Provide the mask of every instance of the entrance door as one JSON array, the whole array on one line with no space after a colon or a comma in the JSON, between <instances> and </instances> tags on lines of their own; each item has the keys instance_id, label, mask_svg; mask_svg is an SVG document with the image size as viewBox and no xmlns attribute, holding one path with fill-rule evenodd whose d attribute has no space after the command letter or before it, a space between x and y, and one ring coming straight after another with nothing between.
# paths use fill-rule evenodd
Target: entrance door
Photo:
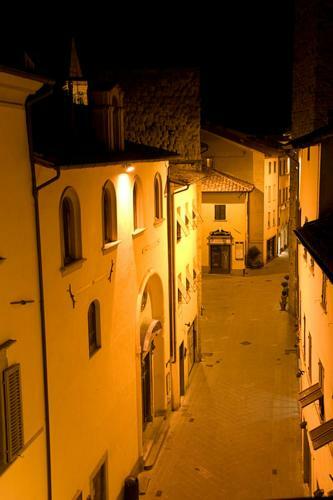
<instances>
[{"instance_id":1,"label":"entrance door","mask_svg":"<svg viewBox=\"0 0 333 500\"><path fill-rule=\"evenodd\" d=\"M230 245L210 245L210 273L230 273Z\"/></svg>"},{"instance_id":2,"label":"entrance door","mask_svg":"<svg viewBox=\"0 0 333 500\"><path fill-rule=\"evenodd\" d=\"M194 321L188 331L187 347L188 351L187 353L188 355L188 373L190 374L196 360L196 335L195 324Z\"/></svg>"},{"instance_id":3,"label":"entrance door","mask_svg":"<svg viewBox=\"0 0 333 500\"><path fill-rule=\"evenodd\" d=\"M142 408L143 426L144 429L147 423L152 421L152 416L151 393L151 352L147 353L142 362Z\"/></svg>"},{"instance_id":4,"label":"entrance door","mask_svg":"<svg viewBox=\"0 0 333 500\"><path fill-rule=\"evenodd\" d=\"M311 454L309 444L308 437L306 429L303 429L303 479L305 484L306 482L309 486L310 494L311 492Z\"/></svg>"},{"instance_id":5,"label":"entrance door","mask_svg":"<svg viewBox=\"0 0 333 500\"><path fill-rule=\"evenodd\" d=\"M182 342L179 348L179 364L180 384L180 396L183 396L185 393L185 389L184 370L184 342Z\"/></svg>"},{"instance_id":6,"label":"entrance door","mask_svg":"<svg viewBox=\"0 0 333 500\"><path fill-rule=\"evenodd\" d=\"M230 273L230 245L221 245L222 249L222 273Z\"/></svg>"}]
</instances>

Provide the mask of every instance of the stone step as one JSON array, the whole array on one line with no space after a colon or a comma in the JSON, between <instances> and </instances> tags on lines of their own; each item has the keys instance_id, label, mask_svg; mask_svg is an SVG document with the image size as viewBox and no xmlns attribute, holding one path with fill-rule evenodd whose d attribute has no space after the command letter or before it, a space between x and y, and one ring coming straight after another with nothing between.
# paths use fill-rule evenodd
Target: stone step
<instances>
[{"instance_id":1,"label":"stone step","mask_svg":"<svg viewBox=\"0 0 333 500\"><path fill-rule=\"evenodd\" d=\"M144 460L144 470L151 470L156 462L157 459L162 446L168 433L169 429L169 424L168 420L164 420L158 431L157 439L154 440L153 444L150 448L149 452Z\"/></svg>"}]
</instances>

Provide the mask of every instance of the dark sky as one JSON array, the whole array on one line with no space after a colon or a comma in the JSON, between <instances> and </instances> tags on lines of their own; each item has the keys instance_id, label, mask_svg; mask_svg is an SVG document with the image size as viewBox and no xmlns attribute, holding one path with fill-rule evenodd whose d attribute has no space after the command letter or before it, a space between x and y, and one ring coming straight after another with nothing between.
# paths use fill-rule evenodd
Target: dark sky
<instances>
[{"instance_id":1,"label":"dark sky","mask_svg":"<svg viewBox=\"0 0 333 500\"><path fill-rule=\"evenodd\" d=\"M65 10L50 12L45 23L38 18L30 19L18 31L10 31L0 49L0 59L5 60L6 51L12 51L23 45L33 49L43 63L52 67L52 61L62 64L71 34L75 35L79 51L91 69L140 66L199 66L201 71L202 105L204 117L231 127L253 131L264 132L288 127L290 118L291 71L293 0L264 0L260 1L211 4L197 6L193 3L185 9L180 7L181 3L169 4L163 3L155 4L156 12L141 5L135 7L125 4L116 10L113 5L107 10L90 5L89 12L82 4L74 14Z\"/></svg>"}]
</instances>

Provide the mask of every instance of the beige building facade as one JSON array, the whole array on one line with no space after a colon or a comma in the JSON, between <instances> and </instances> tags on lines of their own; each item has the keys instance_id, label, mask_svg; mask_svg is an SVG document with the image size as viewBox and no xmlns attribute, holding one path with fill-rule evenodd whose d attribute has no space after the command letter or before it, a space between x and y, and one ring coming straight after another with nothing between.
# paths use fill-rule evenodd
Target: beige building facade
<instances>
[{"instance_id":1,"label":"beige building facade","mask_svg":"<svg viewBox=\"0 0 333 500\"><path fill-rule=\"evenodd\" d=\"M332 482L330 476L333 464L333 423L332 388L333 365L331 359L331 353L333 349L332 338L333 279L331 260L332 217L329 197L324 197L327 190L326 183L331 176L329 164L332 138L321 139L320 134L316 137L311 136L298 139L294 145L298 147L299 181L300 225L295 231L298 239L298 286L299 308L298 312L299 332L299 348L300 408L302 424L303 465L304 479L310 495L320 488L328 496L332 491Z\"/></svg>"},{"instance_id":2,"label":"beige building facade","mask_svg":"<svg viewBox=\"0 0 333 500\"><path fill-rule=\"evenodd\" d=\"M248 202L249 194L255 186L229 175L216 173L202 180L201 184L202 196L201 212L202 220L201 244L202 260L202 268L204 272L229 274L230 273L240 273L245 270L249 236L248 231Z\"/></svg>"},{"instance_id":3,"label":"beige building facade","mask_svg":"<svg viewBox=\"0 0 333 500\"><path fill-rule=\"evenodd\" d=\"M277 255L278 223L278 204L279 174L278 170L279 156L285 156L281 151L244 134L219 127L210 127L201 131L201 140L206 150L204 154L205 160L212 163L214 168L223 173L229 174L254 185L254 188L249 195L248 225L249 227L248 248L257 249L260 253L260 260L263 265Z\"/></svg>"},{"instance_id":4,"label":"beige building facade","mask_svg":"<svg viewBox=\"0 0 333 500\"><path fill-rule=\"evenodd\" d=\"M37 79L1 72L0 88L2 98L0 122L3 133L3 163L7 164L2 193L2 234L9 233L1 242L0 263L9 296L3 300L4 327L0 344L2 375L7 384L0 396L0 410L2 430L0 488L8 500L21 498L61 500L65 498L119 499L123 497L125 478L153 465L152 451L162 432L166 434L170 412L179 408L200 355L198 324L198 310L200 302L200 255L198 251L199 192L195 183L172 183L170 161L180 157L177 153L125 140L124 95L121 86L94 85L89 87L77 66L75 81L53 91L45 86L37 99L30 99L27 107L28 131L24 104L29 94L34 94L45 83ZM9 383L13 378L17 404L12 415L7 414ZM16 434L16 450L9 450L9 421L19 418L19 426L10 431ZM187 163L200 148L192 144L183 151ZM63 129L63 111L71 109L70 119ZM39 297L39 283L44 293ZM193 121L198 114L192 110Z\"/></svg>"},{"instance_id":5,"label":"beige building facade","mask_svg":"<svg viewBox=\"0 0 333 500\"><path fill-rule=\"evenodd\" d=\"M0 344L0 368L1 372L0 397L0 487L1 497L8 499L32 498L45 499L48 493L47 456L48 425L45 409L45 374L43 365L42 332L40 305L40 290L38 278L38 260L36 244L36 228L26 121L25 102L28 96L38 91L43 85L44 80L5 70L0 70L0 132L1 142L0 153L2 169L1 193L0 246L0 270L2 286Z\"/></svg>"}]
</instances>

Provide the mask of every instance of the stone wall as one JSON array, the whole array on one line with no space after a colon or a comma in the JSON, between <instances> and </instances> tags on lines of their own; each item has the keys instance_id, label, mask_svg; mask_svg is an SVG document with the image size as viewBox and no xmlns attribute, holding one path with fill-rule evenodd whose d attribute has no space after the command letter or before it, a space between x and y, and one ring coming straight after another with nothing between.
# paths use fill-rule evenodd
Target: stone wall
<instances>
[{"instance_id":1,"label":"stone wall","mask_svg":"<svg viewBox=\"0 0 333 500\"><path fill-rule=\"evenodd\" d=\"M294 138L307 133L328 123L329 115L333 110L333 0L295 0L295 9L294 52L293 75L292 131Z\"/></svg>"},{"instance_id":2,"label":"stone wall","mask_svg":"<svg viewBox=\"0 0 333 500\"><path fill-rule=\"evenodd\" d=\"M124 91L125 119L125 138L131 141L165 149L174 152L178 152L183 159L200 160L200 92L199 71L195 69L185 69L165 70L158 70L136 71L121 77L118 82Z\"/></svg>"}]
</instances>

